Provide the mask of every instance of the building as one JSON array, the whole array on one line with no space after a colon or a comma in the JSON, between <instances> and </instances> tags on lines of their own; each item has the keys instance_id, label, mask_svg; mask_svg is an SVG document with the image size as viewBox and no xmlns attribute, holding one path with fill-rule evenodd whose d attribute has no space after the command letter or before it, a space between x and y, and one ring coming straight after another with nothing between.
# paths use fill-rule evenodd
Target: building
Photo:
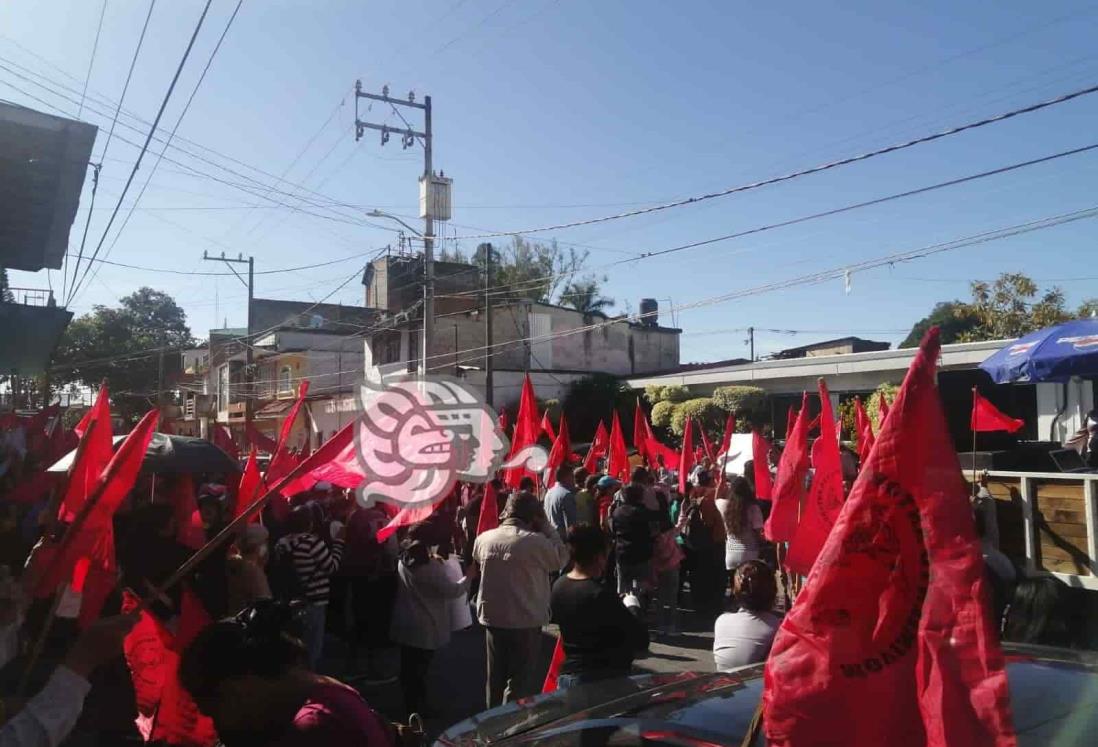
<instances>
[{"instance_id":1,"label":"building","mask_svg":"<svg viewBox=\"0 0 1098 747\"><path fill-rule=\"evenodd\" d=\"M856 337L846 337L838 339L814 343L807 345L781 350L770 356L774 359L788 359L868 352L883 351L890 349L890 343L874 341Z\"/></svg>"},{"instance_id":2,"label":"building","mask_svg":"<svg viewBox=\"0 0 1098 747\"><path fill-rule=\"evenodd\" d=\"M491 342L487 336L482 280L477 266L460 263L435 262L436 291L434 337L426 368L428 372L458 376L487 396L485 368L490 354L493 368L492 403L501 408L518 401L523 377L528 371L541 398L560 398L571 382L597 372L628 376L674 370L679 364L679 329L659 326L656 303L650 301L652 314L638 322L595 315L586 317L576 309L528 299L493 298ZM378 381L393 374L416 373L421 367L422 302L421 256L387 256L372 262L363 275L366 303L382 312L375 330L365 338L365 370Z\"/></svg>"},{"instance_id":3,"label":"building","mask_svg":"<svg viewBox=\"0 0 1098 747\"><path fill-rule=\"evenodd\" d=\"M342 424L341 409L330 404L351 397L363 375L363 353L361 336L377 319L377 310L337 305L255 298L251 304L251 328L211 329L206 347L184 353L184 372L197 378L193 385L184 389L183 421L198 424L197 435L208 437L211 423L227 427L239 444L245 442L246 401L252 395L254 428L274 440L303 380L310 380L307 425L299 420L291 437L291 447L315 446L329 436ZM255 372L250 395L246 369L247 339L251 339Z\"/></svg>"},{"instance_id":4,"label":"building","mask_svg":"<svg viewBox=\"0 0 1098 747\"><path fill-rule=\"evenodd\" d=\"M48 268L61 270L98 128L86 123L41 113L18 105L0 102L0 267L33 272ZM4 398L9 406L28 407L34 405L36 391L25 380L43 373L73 313L61 307L51 291L44 288L11 288L12 298L0 300L0 371L11 378L11 387Z\"/></svg>"}]
</instances>

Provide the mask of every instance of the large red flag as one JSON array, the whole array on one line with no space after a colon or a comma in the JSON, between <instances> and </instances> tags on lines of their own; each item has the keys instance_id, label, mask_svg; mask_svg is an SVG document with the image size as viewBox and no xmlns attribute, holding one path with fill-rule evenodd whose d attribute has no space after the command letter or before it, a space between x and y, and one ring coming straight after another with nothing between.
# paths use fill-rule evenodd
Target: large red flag
<instances>
[{"instance_id":1,"label":"large red flag","mask_svg":"<svg viewBox=\"0 0 1098 747\"><path fill-rule=\"evenodd\" d=\"M709 459L712 464L716 456L714 452L712 444L709 440L704 428L700 422L697 424L704 456Z\"/></svg>"},{"instance_id":2,"label":"large red flag","mask_svg":"<svg viewBox=\"0 0 1098 747\"><path fill-rule=\"evenodd\" d=\"M484 532L498 527L499 523L499 513L498 498L494 484L490 481L484 486L484 493L482 498L476 531L477 537Z\"/></svg>"},{"instance_id":3,"label":"large red flag","mask_svg":"<svg viewBox=\"0 0 1098 747\"><path fill-rule=\"evenodd\" d=\"M274 455L278 449L278 442L262 433L255 428L254 425L250 426L245 425L245 430L247 443L258 446L261 450L265 451L269 454Z\"/></svg>"},{"instance_id":4,"label":"large red flag","mask_svg":"<svg viewBox=\"0 0 1098 747\"><path fill-rule=\"evenodd\" d=\"M555 441L557 437L556 432L549 417L548 410L545 410L542 415L540 426L541 430L551 441Z\"/></svg>"},{"instance_id":5,"label":"large red flag","mask_svg":"<svg viewBox=\"0 0 1098 747\"><path fill-rule=\"evenodd\" d=\"M620 481L625 482L629 480L630 464L618 413L615 408L612 415L612 422L609 441L609 454L608 475Z\"/></svg>"},{"instance_id":6,"label":"large red flag","mask_svg":"<svg viewBox=\"0 0 1098 747\"><path fill-rule=\"evenodd\" d=\"M252 503L265 492L265 487L258 467L256 447L252 445L239 484L233 519L238 516ZM250 522L259 522L259 516L258 512L250 516Z\"/></svg>"},{"instance_id":7,"label":"large red flag","mask_svg":"<svg viewBox=\"0 0 1098 747\"><path fill-rule=\"evenodd\" d=\"M289 439L298 416L307 396L309 388L309 380L305 379L300 382L297 397L281 424L278 444L265 476L268 483L273 483L291 471L299 462L291 452L289 446Z\"/></svg>"},{"instance_id":8,"label":"large red flag","mask_svg":"<svg viewBox=\"0 0 1098 747\"><path fill-rule=\"evenodd\" d=\"M540 434L540 425L537 415L536 400L530 374L526 374L523 382L519 408L507 461L510 461L531 445L535 444ZM532 472L523 465L503 470L505 482L511 487L517 489L523 477L529 476L534 477Z\"/></svg>"},{"instance_id":9,"label":"large red flag","mask_svg":"<svg viewBox=\"0 0 1098 747\"><path fill-rule=\"evenodd\" d=\"M1001 412L989 401L982 396L974 386L973 391L973 404L970 419L970 427L973 432L1004 431L1015 433L1025 425L1025 420L1013 418Z\"/></svg>"},{"instance_id":10,"label":"large red flag","mask_svg":"<svg viewBox=\"0 0 1098 747\"><path fill-rule=\"evenodd\" d=\"M235 459L239 459L239 450L229 430L224 426L216 423L212 428L211 441ZM256 445L257 441L253 438L251 444Z\"/></svg>"},{"instance_id":11,"label":"large red flag","mask_svg":"<svg viewBox=\"0 0 1098 747\"><path fill-rule=\"evenodd\" d=\"M676 468L678 464L680 456L679 451L667 446L658 440L650 430L650 432L647 442L647 452L651 460L650 463L655 467L661 466L666 469L670 470Z\"/></svg>"},{"instance_id":12,"label":"large red flag","mask_svg":"<svg viewBox=\"0 0 1098 747\"><path fill-rule=\"evenodd\" d=\"M654 466L655 462L654 456L650 453L648 445L652 432L645 413L638 397L636 403L633 425L633 447L641 458L647 463Z\"/></svg>"},{"instance_id":13,"label":"large red flag","mask_svg":"<svg viewBox=\"0 0 1098 747\"><path fill-rule=\"evenodd\" d=\"M583 468L590 474L594 474L597 467L598 460L603 457L607 453L609 446L609 436L604 422L600 421L598 425L592 442L583 461Z\"/></svg>"},{"instance_id":14,"label":"large red flag","mask_svg":"<svg viewBox=\"0 0 1098 747\"><path fill-rule=\"evenodd\" d=\"M725 426L721 444L719 449L716 455L727 454L730 448L733 435L735 431L736 423L735 417L733 413L729 413L726 418Z\"/></svg>"},{"instance_id":15,"label":"large red flag","mask_svg":"<svg viewBox=\"0 0 1098 747\"><path fill-rule=\"evenodd\" d=\"M784 438L789 439L793 432L797 416L797 412L791 404L787 411L787 426Z\"/></svg>"},{"instance_id":16,"label":"large red flag","mask_svg":"<svg viewBox=\"0 0 1098 747\"><path fill-rule=\"evenodd\" d=\"M856 433L859 460L863 465L867 459L874 443L874 438L871 421L864 408L860 398L855 398L855 411Z\"/></svg>"},{"instance_id":17,"label":"large red flag","mask_svg":"<svg viewBox=\"0 0 1098 747\"><path fill-rule=\"evenodd\" d=\"M108 388L105 382L100 387L95 403L85 414L77 427L80 438L73 461L69 469L68 480L59 516L62 520L71 521L80 510L112 456L113 442Z\"/></svg>"},{"instance_id":18,"label":"large red flag","mask_svg":"<svg viewBox=\"0 0 1098 747\"><path fill-rule=\"evenodd\" d=\"M808 422L808 400L806 392L802 397L802 405L787 438L779 463L772 493L772 509L764 527L764 534L771 542L786 542L792 539L796 530L801 502L805 492L805 480L809 466L807 442Z\"/></svg>"},{"instance_id":19,"label":"large red flag","mask_svg":"<svg viewBox=\"0 0 1098 747\"><path fill-rule=\"evenodd\" d=\"M935 383L935 363L940 349L936 327L924 339L878 439L801 594L780 627L764 672L764 722L768 743L780 747L826 742L854 747L885 745L892 747L1013 747L1015 743L1003 657L987 603L988 591L983 562L966 489Z\"/></svg>"},{"instance_id":20,"label":"large red flag","mask_svg":"<svg viewBox=\"0 0 1098 747\"><path fill-rule=\"evenodd\" d=\"M769 453L771 446L759 430L754 430L752 438L752 456L756 498L763 500L770 500L772 495L772 480L769 465Z\"/></svg>"},{"instance_id":21,"label":"large red flag","mask_svg":"<svg viewBox=\"0 0 1098 747\"><path fill-rule=\"evenodd\" d=\"M679 455L678 468L678 483L679 493L686 497L687 494L687 486L690 472L694 465L693 436L693 427L691 418L686 418L684 424L684 429L681 450Z\"/></svg>"},{"instance_id":22,"label":"large red flag","mask_svg":"<svg viewBox=\"0 0 1098 747\"><path fill-rule=\"evenodd\" d=\"M793 572L807 576L833 526L844 501L841 459L838 442L832 425L834 421L829 392L824 380L820 379L818 384L821 407L820 419L821 423L820 435L813 444L811 452L814 473L798 526L785 561L785 566Z\"/></svg>"},{"instance_id":23,"label":"large red flag","mask_svg":"<svg viewBox=\"0 0 1098 747\"><path fill-rule=\"evenodd\" d=\"M346 488L355 488L361 484L365 476L355 441L355 428L364 427L360 420L354 420L346 425L303 460L299 474L278 490L283 496L291 496L312 488L317 482L324 481Z\"/></svg>"},{"instance_id":24,"label":"large red flag","mask_svg":"<svg viewBox=\"0 0 1098 747\"><path fill-rule=\"evenodd\" d=\"M884 392L880 392L878 399L878 412L879 416L878 425L878 433L883 427L886 419L889 413L890 408L886 396Z\"/></svg>"},{"instance_id":25,"label":"large red flag","mask_svg":"<svg viewBox=\"0 0 1098 747\"><path fill-rule=\"evenodd\" d=\"M559 422L559 428L548 458L547 467L548 478L547 482L550 487L556 483L556 470L565 464L570 457L571 453L570 437L566 417L562 412Z\"/></svg>"}]
</instances>

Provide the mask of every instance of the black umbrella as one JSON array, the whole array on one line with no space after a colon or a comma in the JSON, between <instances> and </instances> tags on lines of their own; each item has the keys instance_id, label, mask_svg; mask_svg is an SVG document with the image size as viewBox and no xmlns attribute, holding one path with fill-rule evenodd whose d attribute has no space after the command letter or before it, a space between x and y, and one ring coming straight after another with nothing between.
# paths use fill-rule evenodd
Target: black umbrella
<instances>
[{"instance_id":1,"label":"black umbrella","mask_svg":"<svg viewBox=\"0 0 1098 747\"><path fill-rule=\"evenodd\" d=\"M205 439L171 434L154 433L142 464L142 473L235 473L241 471L237 461L220 448ZM75 450L64 456L49 468L48 472L66 472L75 456ZM117 448L125 436L116 436L113 444Z\"/></svg>"}]
</instances>

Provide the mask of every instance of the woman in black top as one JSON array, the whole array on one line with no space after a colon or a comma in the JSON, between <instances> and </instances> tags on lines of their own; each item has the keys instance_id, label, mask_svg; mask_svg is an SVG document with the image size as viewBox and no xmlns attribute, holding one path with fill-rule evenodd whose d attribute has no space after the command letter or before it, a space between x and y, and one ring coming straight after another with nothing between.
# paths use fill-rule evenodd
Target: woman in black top
<instances>
[{"instance_id":1,"label":"woman in black top","mask_svg":"<svg viewBox=\"0 0 1098 747\"><path fill-rule=\"evenodd\" d=\"M566 657L558 681L558 689L629 674L634 657L648 648L647 626L628 611L618 596L599 582L608 558L608 539L599 528L586 524L578 524L569 529L567 540L572 552L572 570L557 580L553 587L551 598L552 619L558 624Z\"/></svg>"}]
</instances>

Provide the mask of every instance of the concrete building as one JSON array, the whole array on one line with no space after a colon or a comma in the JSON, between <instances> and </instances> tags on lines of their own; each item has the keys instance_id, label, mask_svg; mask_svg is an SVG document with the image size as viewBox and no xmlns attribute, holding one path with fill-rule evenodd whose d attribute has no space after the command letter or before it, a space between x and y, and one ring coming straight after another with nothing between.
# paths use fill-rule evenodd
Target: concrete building
<instances>
[{"instance_id":1,"label":"concrete building","mask_svg":"<svg viewBox=\"0 0 1098 747\"><path fill-rule=\"evenodd\" d=\"M839 339L824 341L778 351L771 358L776 359L786 359L881 351L887 350L891 347L890 343L868 340L857 337L845 337Z\"/></svg>"},{"instance_id":2,"label":"concrete building","mask_svg":"<svg viewBox=\"0 0 1098 747\"><path fill-rule=\"evenodd\" d=\"M426 370L458 376L486 395L485 370L487 354L493 356L493 403L504 408L517 401L524 373L529 372L540 397L560 398L571 382L597 372L628 376L674 370L679 364L679 329L659 326L657 313L645 317L642 323L596 315L586 317L575 309L528 299L493 299L493 340L487 341L483 296L479 268L464 263L436 262L436 315L433 343ZM365 341L365 367L368 374L378 380L394 374L413 373L420 369L422 317L418 276L421 258L389 255L370 264L363 277L367 303L384 311L377 328Z\"/></svg>"}]
</instances>

